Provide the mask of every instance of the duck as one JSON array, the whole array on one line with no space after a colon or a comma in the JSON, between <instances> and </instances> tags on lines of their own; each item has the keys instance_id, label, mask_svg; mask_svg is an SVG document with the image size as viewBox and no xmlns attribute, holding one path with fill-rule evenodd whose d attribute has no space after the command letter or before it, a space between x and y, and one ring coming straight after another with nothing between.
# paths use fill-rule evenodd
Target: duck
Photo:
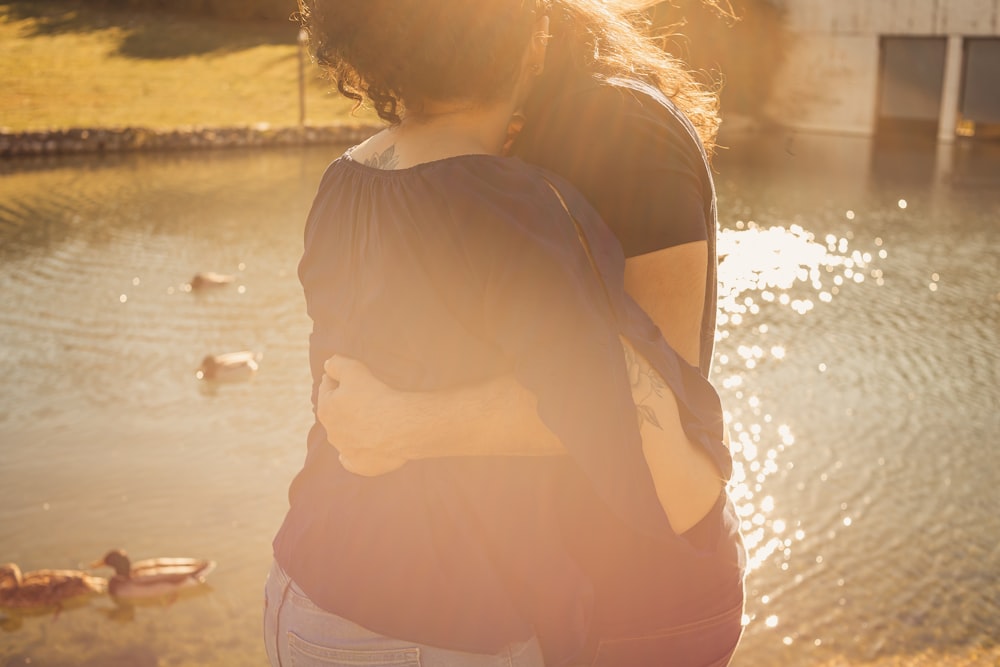
<instances>
[{"instance_id":1,"label":"duck","mask_svg":"<svg viewBox=\"0 0 1000 667\"><path fill-rule=\"evenodd\" d=\"M202 360L201 364L197 370L196 377L204 380L224 382L233 382L249 380L257 373L259 355L249 351L241 351L214 355L206 355Z\"/></svg>"},{"instance_id":2,"label":"duck","mask_svg":"<svg viewBox=\"0 0 1000 667\"><path fill-rule=\"evenodd\" d=\"M191 290L196 290L209 287L219 287L233 282L234 278L232 275L222 274L211 272L199 272L195 274L190 283Z\"/></svg>"},{"instance_id":3,"label":"duck","mask_svg":"<svg viewBox=\"0 0 1000 667\"><path fill-rule=\"evenodd\" d=\"M108 588L108 580L93 576L78 570L36 570L23 573L15 563L0 564L0 607L12 609L33 609L51 607L61 609L63 603L71 599L88 597L105 593Z\"/></svg>"},{"instance_id":4,"label":"duck","mask_svg":"<svg viewBox=\"0 0 1000 667\"><path fill-rule=\"evenodd\" d=\"M216 566L215 561L193 558L156 558L143 560L132 563L126 552L120 549L113 549L105 554L103 558L90 565L91 569L102 567L111 567L115 572L108 582L108 592L113 598L126 599L157 597L177 594L181 589L205 583L205 578Z\"/></svg>"}]
</instances>

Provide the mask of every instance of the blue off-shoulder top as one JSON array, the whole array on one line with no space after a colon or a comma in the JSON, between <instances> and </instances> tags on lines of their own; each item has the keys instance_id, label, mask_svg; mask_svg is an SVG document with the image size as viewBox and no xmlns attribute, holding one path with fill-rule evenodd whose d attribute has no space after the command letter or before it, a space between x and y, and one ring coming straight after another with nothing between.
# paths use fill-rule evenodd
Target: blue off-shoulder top
<instances>
[{"instance_id":1,"label":"blue off-shoulder top","mask_svg":"<svg viewBox=\"0 0 1000 667\"><path fill-rule=\"evenodd\" d=\"M668 347L651 321L624 292L622 249L593 209L565 180L516 159L485 155L458 156L389 172L355 162L348 152L326 170L307 221L299 274L313 328L309 344L314 404L325 360L335 353L359 359L389 386L416 392L455 388L511 373L537 396L539 416L566 446L568 457L460 457L412 461L385 476L363 477L345 471L318 420L309 432L306 462L289 489L290 509L273 543L276 560L317 606L385 635L464 651L494 653L510 642L538 635L549 665L563 665L582 649L592 616L593 590L561 536L558 515L571 493L592 496L634 530L652 540L693 549L672 530L660 506L644 458L618 332L624 333L665 379L678 398L687 435L702 444L728 478L732 462L722 442L722 414L712 385ZM585 234L611 299L597 278L568 214L546 181L556 185Z\"/></svg>"}]
</instances>

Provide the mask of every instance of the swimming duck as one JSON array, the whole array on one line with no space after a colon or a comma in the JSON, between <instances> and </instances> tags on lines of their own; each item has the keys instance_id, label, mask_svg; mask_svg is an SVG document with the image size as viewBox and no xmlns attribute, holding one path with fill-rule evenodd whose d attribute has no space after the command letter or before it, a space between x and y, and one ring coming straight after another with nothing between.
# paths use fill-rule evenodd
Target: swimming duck
<instances>
[{"instance_id":1,"label":"swimming duck","mask_svg":"<svg viewBox=\"0 0 1000 667\"><path fill-rule=\"evenodd\" d=\"M248 351L242 351L215 355L208 355L204 357L195 375L200 379L225 382L232 382L248 380L253 377L258 369L258 355Z\"/></svg>"},{"instance_id":2,"label":"swimming duck","mask_svg":"<svg viewBox=\"0 0 1000 667\"><path fill-rule=\"evenodd\" d=\"M191 558L158 558L139 561L133 564L124 550L117 549L108 552L102 559L92 564L91 568L106 566L114 569L115 573L108 582L108 590L111 596L118 598L136 598L153 597L176 594L180 589L204 583L206 576L217 566L214 561Z\"/></svg>"},{"instance_id":3,"label":"swimming duck","mask_svg":"<svg viewBox=\"0 0 1000 667\"><path fill-rule=\"evenodd\" d=\"M225 285L234 281L234 276L212 272L200 272L195 274L190 283L190 289L196 290L208 287L216 287Z\"/></svg>"},{"instance_id":4,"label":"swimming duck","mask_svg":"<svg viewBox=\"0 0 1000 667\"><path fill-rule=\"evenodd\" d=\"M75 598L79 598L107 592L107 581L103 578L91 576L79 570L38 570L22 573L19 567L13 563L0 564L0 607L15 609L23 609L52 607L61 608L63 602Z\"/></svg>"}]
</instances>

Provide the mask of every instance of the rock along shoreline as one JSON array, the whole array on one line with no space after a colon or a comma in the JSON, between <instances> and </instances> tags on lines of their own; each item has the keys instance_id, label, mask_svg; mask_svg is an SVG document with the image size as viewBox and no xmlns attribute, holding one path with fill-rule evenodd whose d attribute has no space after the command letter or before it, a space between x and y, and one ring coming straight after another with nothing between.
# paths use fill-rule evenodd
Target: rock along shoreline
<instances>
[{"instance_id":1,"label":"rock along shoreline","mask_svg":"<svg viewBox=\"0 0 1000 667\"><path fill-rule=\"evenodd\" d=\"M0 129L0 159L17 157L117 153L140 151L157 151L259 147L282 147L325 144L354 144L370 136L379 129L379 125L358 123L325 126L275 127L265 124L243 127L196 127L161 129L138 127L100 128L75 128L18 132Z\"/></svg>"}]
</instances>

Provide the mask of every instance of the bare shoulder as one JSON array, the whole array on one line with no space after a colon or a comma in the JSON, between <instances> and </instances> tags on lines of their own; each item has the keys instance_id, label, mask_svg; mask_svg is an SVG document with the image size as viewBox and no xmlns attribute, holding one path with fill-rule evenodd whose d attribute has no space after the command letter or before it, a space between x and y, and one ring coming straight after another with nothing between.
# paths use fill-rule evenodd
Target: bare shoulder
<instances>
[{"instance_id":1,"label":"bare shoulder","mask_svg":"<svg viewBox=\"0 0 1000 667\"><path fill-rule=\"evenodd\" d=\"M348 155L352 160L370 167L388 170L399 168L400 158L395 138L389 128L377 133L349 150Z\"/></svg>"}]
</instances>

